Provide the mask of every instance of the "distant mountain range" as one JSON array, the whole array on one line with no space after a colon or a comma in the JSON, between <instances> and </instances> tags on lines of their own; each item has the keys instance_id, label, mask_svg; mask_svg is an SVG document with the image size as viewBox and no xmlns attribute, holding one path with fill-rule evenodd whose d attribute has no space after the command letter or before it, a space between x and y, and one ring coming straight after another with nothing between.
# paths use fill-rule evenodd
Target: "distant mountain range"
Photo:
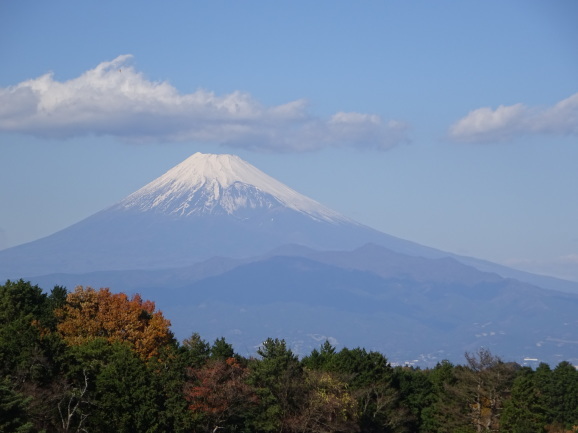
<instances>
[{"instance_id":1,"label":"distant mountain range","mask_svg":"<svg viewBox=\"0 0 578 433\"><path fill-rule=\"evenodd\" d=\"M393 361L430 365L443 358L461 362L464 353L484 346L506 359L521 362L526 358L536 358L553 364L566 359L578 364L578 283L534 275L476 259L459 256L400 239L364 226L294 191L235 156L196 154L117 204L46 238L0 251L0 279L26 278L48 289L51 285L109 287L114 291L137 292L156 302L172 322L176 335L182 339L197 331L207 340L225 336L239 352L251 354L262 340L268 337L285 338L298 353L305 354L328 338L336 345L361 346L382 352Z\"/></svg>"}]
</instances>

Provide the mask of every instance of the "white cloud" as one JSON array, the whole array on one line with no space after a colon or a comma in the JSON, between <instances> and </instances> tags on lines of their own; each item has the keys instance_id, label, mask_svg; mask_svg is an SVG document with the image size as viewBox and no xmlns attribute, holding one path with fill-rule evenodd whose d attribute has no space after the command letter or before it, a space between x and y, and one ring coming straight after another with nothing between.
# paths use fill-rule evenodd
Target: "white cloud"
<instances>
[{"instance_id":1,"label":"white cloud","mask_svg":"<svg viewBox=\"0 0 578 433\"><path fill-rule=\"evenodd\" d=\"M295 100L279 106L265 107L245 92L235 92L220 96L204 89L188 94L182 94L167 82L151 82L130 65L131 55L122 55L109 62L104 62L76 78L63 82L56 81L51 73L7 88L0 88L0 131L18 132L43 137L67 138L89 134L117 136L127 141L144 142L197 141L265 151L307 151L330 146L350 146L385 150L407 141L407 126L399 121L384 121L378 115L355 113L338 113L326 120L309 114L306 100Z\"/></svg>"},{"instance_id":2,"label":"white cloud","mask_svg":"<svg viewBox=\"0 0 578 433\"><path fill-rule=\"evenodd\" d=\"M509 106L500 106L494 110L488 107L484 107L471 111L468 115L454 123L449 130L450 139L461 142L490 142L503 141L530 134L578 135L578 92L568 98L561 101L551 107L541 108L531 108L521 103Z\"/></svg>"},{"instance_id":3,"label":"white cloud","mask_svg":"<svg viewBox=\"0 0 578 433\"><path fill-rule=\"evenodd\" d=\"M407 124L397 121L392 120L384 124L379 116L368 114L339 112L332 116L328 123L330 133L329 135L335 142L341 139L360 147L369 147L381 150L385 150L394 146L398 143L405 141L408 128Z\"/></svg>"}]
</instances>

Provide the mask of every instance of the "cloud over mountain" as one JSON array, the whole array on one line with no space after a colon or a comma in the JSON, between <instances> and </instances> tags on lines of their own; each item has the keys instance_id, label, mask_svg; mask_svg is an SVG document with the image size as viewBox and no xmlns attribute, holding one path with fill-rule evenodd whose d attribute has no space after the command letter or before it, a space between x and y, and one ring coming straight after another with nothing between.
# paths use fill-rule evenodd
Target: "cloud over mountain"
<instances>
[{"instance_id":1,"label":"cloud over mountain","mask_svg":"<svg viewBox=\"0 0 578 433\"><path fill-rule=\"evenodd\" d=\"M485 142L506 141L523 135L532 134L578 135L578 93L576 93L550 107L542 108L533 108L520 103L508 106L501 105L497 108L483 107L472 111L466 116L454 123L449 130L450 139L460 142Z\"/></svg>"},{"instance_id":2,"label":"cloud over mountain","mask_svg":"<svg viewBox=\"0 0 578 433\"><path fill-rule=\"evenodd\" d=\"M302 99L271 107L263 106L249 94L238 91L220 96L203 89L184 95L167 82L154 82L148 80L130 64L131 55L122 55L111 61L105 62L73 79L61 82L55 80L52 73L5 88L0 88L0 131L18 132L43 137L67 138L91 134L115 136L133 142L197 141L268 152L292 152L309 151L326 147L347 146L384 150L407 141L407 124L395 120L385 121L377 115L351 112L339 112L328 118L317 117L308 112L307 102Z\"/></svg>"}]
</instances>

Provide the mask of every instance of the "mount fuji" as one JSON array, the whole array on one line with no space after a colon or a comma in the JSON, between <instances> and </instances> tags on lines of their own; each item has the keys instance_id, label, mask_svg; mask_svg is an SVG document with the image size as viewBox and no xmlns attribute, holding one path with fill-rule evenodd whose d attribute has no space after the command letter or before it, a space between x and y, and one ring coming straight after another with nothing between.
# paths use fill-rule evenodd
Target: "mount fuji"
<instances>
[{"instance_id":1,"label":"mount fuji","mask_svg":"<svg viewBox=\"0 0 578 433\"><path fill-rule=\"evenodd\" d=\"M260 254L286 244L296 244L319 249L352 249L372 241L401 252L431 256L441 255L434 250L390 236L360 224L289 188L236 156L196 153L158 178L111 207L48 237L0 252L0 277L33 276L59 272L78 273L106 270L137 269L156 269L184 266L216 256L240 258Z\"/></svg>"},{"instance_id":2,"label":"mount fuji","mask_svg":"<svg viewBox=\"0 0 578 433\"><path fill-rule=\"evenodd\" d=\"M254 353L254 348L267 337L286 338L297 353L307 353L326 338L338 345L358 345L383 352L396 362L419 361L425 365L445 358L460 362L464 351L484 346L509 359L520 361L526 357L552 362L563 359L578 361L577 344L578 283L526 273L474 258L455 255L391 236L363 225L291 189L236 156L196 154L112 206L45 238L0 251L0 279L26 278L43 287L87 285L132 293L138 292L156 302L172 322L175 334L182 339L197 331L205 338L225 337L241 352Z\"/></svg>"}]
</instances>

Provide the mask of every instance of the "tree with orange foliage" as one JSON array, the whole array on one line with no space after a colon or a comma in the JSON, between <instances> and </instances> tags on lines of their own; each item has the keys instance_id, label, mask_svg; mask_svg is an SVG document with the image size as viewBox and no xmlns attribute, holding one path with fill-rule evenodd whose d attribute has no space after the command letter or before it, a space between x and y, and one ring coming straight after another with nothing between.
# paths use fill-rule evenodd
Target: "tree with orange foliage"
<instances>
[{"instance_id":1,"label":"tree with orange foliage","mask_svg":"<svg viewBox=\"0 0 578 433\"><path fill-rule=\"evenodd\" d=\"M60 321L56 327L64 339L70 345L79 345L95 338L103 338L111 342L118 341L128 343L131 347L141 358L146 359L157 356L161 347L175 341L169 328L171 323L163 317L161 311L155 311L155 302L145 301L137 294L130 298L124 293L112 294L108 288L102 288L98 290L88 287L77 286L74 291L68 294L65 305L55 312Z\"/></svg>"}]
</instances>

